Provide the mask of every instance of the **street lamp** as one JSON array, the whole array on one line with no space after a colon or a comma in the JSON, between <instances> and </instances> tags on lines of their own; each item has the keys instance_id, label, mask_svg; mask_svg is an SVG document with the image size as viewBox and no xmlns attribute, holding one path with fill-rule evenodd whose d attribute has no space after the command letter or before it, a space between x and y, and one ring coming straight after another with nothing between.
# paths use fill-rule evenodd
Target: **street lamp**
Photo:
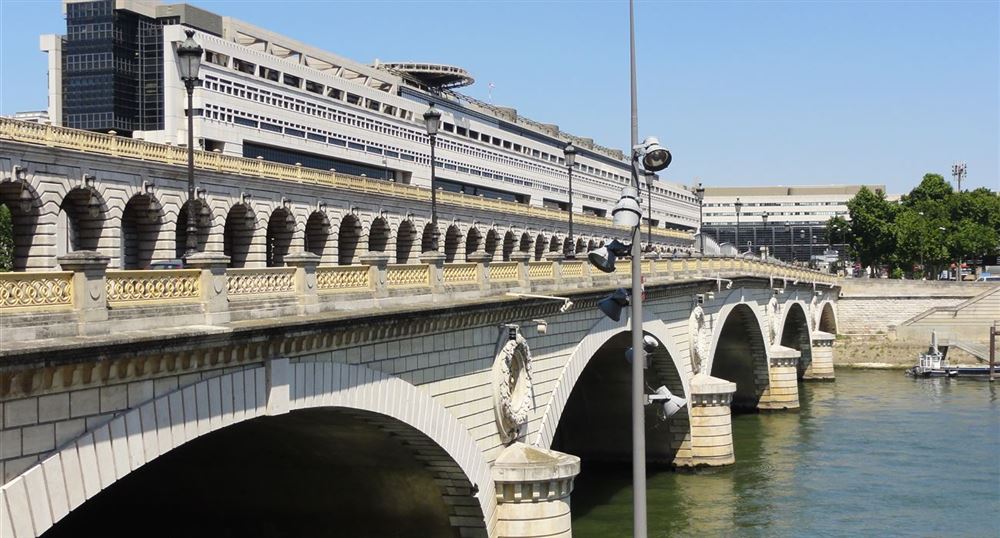
<instances>
[{"instance_id":1,"label":"street lamp","mask_svg":"<svg viewBox=\"0 0 1000 538\"><path fill-rule=\"evenodd\" d=\"M764 229L765 235L765 241L767 241L767 247L768 249L773 242L773 240L769 240L768 235L769 235L767 225L769 214L766 210L761 215L762 225Z\"/></svg>"},{"instance_id":2,"label":"street lamp","mask_svg":"<svg viewBox=\"0 0 1000 538\"><path fill-rule=\"evenodd\" d=\"M739 247L740 243L739 241L740 223L740 219L741 209L743 205L738 196L734 204L737 221L736 235L734 243L735 243L737 254L739 254Z\"/></svg>"},{"instance_id":3,"label":"street lamp","mask_svg":"<svg viewBox=\"0 0 1000 538\"><path fill-rule=\"evenodd\" d=\"M564 158L568 173L569 209L569 238L571 245L571 253L566 257L575 259L576 247L573 230L573 168L575 164L575 159L577 151L571 142L564 149Z\"/></svg>"},{"instance_id":4,"label":"street lamp","mask_svg":"<svg viewBox=\"0 0 1000 538\"><path fill-rule=\"evenodd\" d=\"M430 156L431 179L430 183L431 191L431 209L432 213L431 218L433 228L432 235L432 247L434 251L438 251L438 237L439 237L437 213L436 208L436 161L435 156L436 138L440 124L441 112L437 110L432 102L427 110L423 115L426 131L430 141L430 147L431 151Z\"/></svg>"},{"instance_id":5,"label":"street lamp","mask_svg":"<svg viewBox=\"0 0 1000 538\"><path fill-rule=\"evenodd\" d=\"M188 216L185 255L185 259L194 254L197 249L197 232L195 198L194 169L193 104L193 92L198 76L203 49L193 38L195 32L191 30L185 30L186 40L179 45L176 50L181 78L185 86L187 94L187 108L188 162L187 166L188 184Z\"/></svg>"},{"instance_id":6,"label":"street lamp","mask_svg":"<svg viewBox=\"0 0 1000 538\"><path fill-rule=\"evenodd\" d=\"M699 230L700 250L700 254L704 256L704 241L703 218L703 204L705 189L700 181L694 191L694 192L699 204Z\"/></svg>"}]
</instances>

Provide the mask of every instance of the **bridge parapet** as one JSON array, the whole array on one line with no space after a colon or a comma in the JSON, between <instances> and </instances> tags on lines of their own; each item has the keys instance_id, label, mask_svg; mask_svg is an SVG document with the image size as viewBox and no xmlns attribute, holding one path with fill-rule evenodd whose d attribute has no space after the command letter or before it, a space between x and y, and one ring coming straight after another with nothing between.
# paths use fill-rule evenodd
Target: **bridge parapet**
<instances>
[{"instance_id":1,"label":"bridge parapet","mask_svg":"<svg viewBox=\"0 0 1000 538\"><path fill-rule=\"evenodd\" d=\"M288 255L289 267L225 269L226 257L204 254L193 258L194 269L103 271L107 259L94 252L77 252L63 259L67 272L0 273L0 321L4 328L4 348L39 338L109 333L112 321L118 331L221 323L278 316L310 315L328 311L368 309L401 304L419 297L434 303L463 299L473 299L513 292L569 291L599 287L630 286L630 260L622 260L613 274L600 273L581 260L530 261L525 255L512 262L444 263L435 256L425 257L425 263L394 265L375 261L370 265L320 266L315 255L304 253ZM834 277L809 270L753 259L695 257L642 260L647 285L681 280L756 277L833 287L837 283Z\"/></svg>"}]
</instances>

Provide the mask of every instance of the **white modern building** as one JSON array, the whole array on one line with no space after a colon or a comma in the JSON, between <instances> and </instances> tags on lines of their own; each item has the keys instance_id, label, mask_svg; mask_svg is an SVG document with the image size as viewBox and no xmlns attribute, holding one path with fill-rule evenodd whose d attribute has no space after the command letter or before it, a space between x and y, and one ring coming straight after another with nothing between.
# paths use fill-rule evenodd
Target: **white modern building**
<instances>
[{"instance_id":1,"label":"white modern building","mask_svg":"<svg viewBox=\"0 0 1000 538\"><path fill-rule=\"evenodd\" d=\"M804 261L823 254L829 248L844 253L843 238L827 237L826 224L833 217L842 217L850 221L847 203L864 186L885 192L885 186L874 184L854 185L706 187L704 197L704 229L706 236L721 243L738 244L741 251L749 249L759 253L760 247L767 247L771 255L782 259ZM737 217L737 202L740 210Z\"/></svg>"},{"instance_id":2,"label":"white modern building","mask_svg":"<svg viewBox=\"0 0 1000 538\"><path fill-rule=\"evenodd\" d=\"M438 188L568 210L569 192L563 150L570 142L578 149L573 175L573 211L606 216L631 178L626 153L598 145L591 139L566 133L557 126L522 118L515 109L488 105L453 91L474 81L465 70L452 66L422 63L363 64L240 21L183 4L164 5L154 0L63 0L67 15L67 35L41 37L42 48L49 53L49 114L54 124L103 131L114 130L120 135L180 145L187 144L186 92L179 74L175 50L189 28L205 51L193 105L195 144L207 150L374 177L430 187L430 147L422 116L432 102L443 114L436 150ZM686 187L667 181L654 181L651 219L654 226L691 231L698 227L698 202Z\"/></svg>"}]
</instances>

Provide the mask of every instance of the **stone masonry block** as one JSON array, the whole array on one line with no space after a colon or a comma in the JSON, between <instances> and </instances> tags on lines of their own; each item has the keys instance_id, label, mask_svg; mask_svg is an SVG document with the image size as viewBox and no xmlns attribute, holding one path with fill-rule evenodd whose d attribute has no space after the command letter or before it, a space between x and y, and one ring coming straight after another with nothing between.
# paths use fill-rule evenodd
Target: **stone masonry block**
<instances>
[{"instance_id":1,"label":"stone masonry block","mask_svg":"<svg viewBox=\"0 0 1000 538\"><path fill-rule=\"evenodd\" d=\"M84 419L71 419L55 423L55 442L57 447L61 446L73 440L84 432L86 428L86 424Z\"/></svg>"},{"instance_id":2,"label":"stone masonry block","mask_svg":"<svg viewBox=\"0 0 1000 538\"><path fill-rule=\"evenodd\" d=\"M48 422L66 419L70 417L70 402L69 393L56 394L38 397L38 410L40 422Z\"/></svg>"},{"instance_id":3,"label":"stone masonry block","mask_svg":"<svg viewBox=\"0 0 1000 538\"><path fill-rule=\"evenodd\" d=\"M100 411L100 392L98 388L75 391L70 393L70 401L71 417L81 417L98 414Z\"/></svg>"},{"instance_id":4,"label":"stone masonry block","mask_svg":"<svg viewBox=\"0 0 1000 538\"><path fill-rule=\"evenodd\" d=\"M29 424L34 424L38 422L38 411L37 400L34 398L23 399L6 402L5 406L4 427L9 428Z\"/></svg>"},{"instance_id":5,"label":"stone masonry block","mask_svg":"<svg viewBox=\"0 0 1000 538\"><path fill-rule=\"evenodd\" d=\"M21 444L22 437L20 429L15 428L13 429L3 430L0 434L0 459L8 459L20 457L22 455Z\"/></svg>"},{"instance_id":6,"label":"stone masonry block","mask_svg":"<svg viewBox=\"0 0 1000 538\"><path fill-rule=\"evenodd\" d=\"M128 404L128 386L123 384L100 387L100 409L101 413L107 413L121 410L127 408Z\"/></svg>"},{"instance_id":7,"label":"stone masonry block","mask_svg":"<svg viewBox=\"0 0 1000 538\"><path fill-rule=\"evenodd\" d=\"M22 449L24 454L37 454L55 449L55 431L54 424L44 424L42 425L27 427L22 430Z\"/></svg>"}]
</instances>

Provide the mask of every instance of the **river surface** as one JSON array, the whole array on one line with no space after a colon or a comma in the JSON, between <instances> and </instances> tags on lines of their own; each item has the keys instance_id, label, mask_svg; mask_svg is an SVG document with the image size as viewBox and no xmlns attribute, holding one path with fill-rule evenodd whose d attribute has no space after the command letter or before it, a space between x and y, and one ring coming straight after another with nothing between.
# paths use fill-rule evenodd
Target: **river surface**
<instances>
[{"instance_id":1,"label":"river surface","mask_svg":"<svg viewBox=\"0 0 1000 538\"><path fill-rule=\"evenodd\" d=\"M736 464L728 468L681 472L651 471L647 485L649 537L684 536L933 536L1000 537L1000 383L968 379L909 379L900 371L840 369L835 383L800 383L801 411L736 416L733 421ZM574 538L632 536L631 468L590 468L585 463L572 497Z\"/></svg>"}]
</instances>

